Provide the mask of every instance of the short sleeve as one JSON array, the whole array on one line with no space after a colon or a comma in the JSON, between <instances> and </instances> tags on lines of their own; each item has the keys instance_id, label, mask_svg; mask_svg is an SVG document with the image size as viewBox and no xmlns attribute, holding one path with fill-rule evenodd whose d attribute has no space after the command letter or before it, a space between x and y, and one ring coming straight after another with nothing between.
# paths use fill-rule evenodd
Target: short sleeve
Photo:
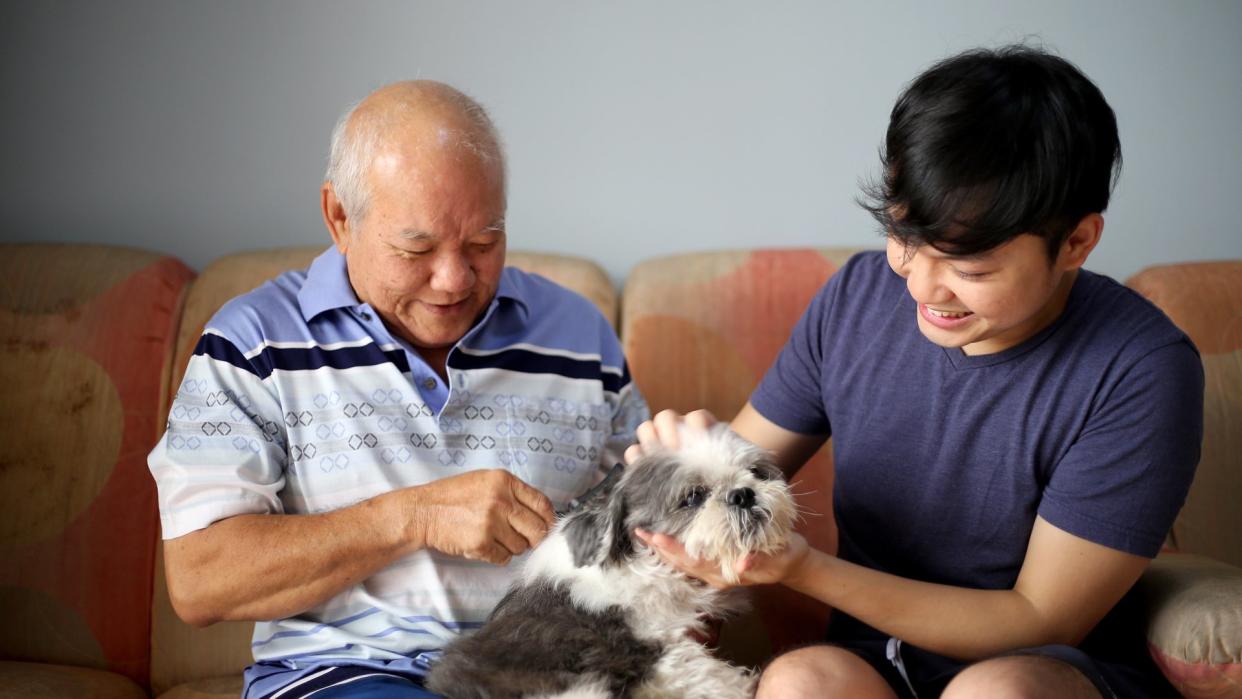
<instances>
[{"instance_id":1,"label":"short sleeve","mask_svg":"<svg viewBox=\"0 0 1242 699\"><path fill-rule=\"evenodd\" d=\"M801 434L825 435L831 433L831 426L827 417L822 390L823 381L825 324L833 292L842 274L838 273L819 291L794 327L790 337L750 398L751 405L764 417L782 428Z\"/></svg>"},{"instance_id":2,"label":"short sleeve","mask_svg":"<svg viewBox=\"0 0 1242 699\"><path fill-rule=\"evenodd\" d=\"M1039 515L1058 528L1101 545L1148 558L1157 554L1187 495L1199 458L1203 425L1203 369L1198 354L1188 340L1161 347L1140 358L1101 391L1077 440L1057 463L1040 503Z\"/></svg>"},{"instance_id":3,"label":"short sleeve","mask_svg":"<svg viewBox=\"0 0 1242 699\"><path fill-rule=\"evenodd\" d=\"M165 434L148 457L148 465L157 484L163 539L172 539L205 527L219 520L242 514L284 512L278 494L284 485L284 465L287 457L283 418L275 392L257 369L230 340L209 331L200 339L172 405Z\"/></svg>"}]
</instances>

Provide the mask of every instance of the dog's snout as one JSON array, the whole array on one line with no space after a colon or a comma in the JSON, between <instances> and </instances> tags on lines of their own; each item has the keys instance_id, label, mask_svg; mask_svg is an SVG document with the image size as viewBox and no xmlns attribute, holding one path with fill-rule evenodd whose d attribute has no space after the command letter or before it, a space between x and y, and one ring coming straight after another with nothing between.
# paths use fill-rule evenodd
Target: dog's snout
<instances>
[{"instance_id":1,"label":"dog's snout","mask_svg":"<svg viewBox=\"0 0 1242 699\"><path fill-rule=\"evenodd\" d=\"M727 497L727 501L731 506L741 508L749 508L753 506L755 501L755 491L747 486L730 491Z\"/></svg>"}]
</instances>

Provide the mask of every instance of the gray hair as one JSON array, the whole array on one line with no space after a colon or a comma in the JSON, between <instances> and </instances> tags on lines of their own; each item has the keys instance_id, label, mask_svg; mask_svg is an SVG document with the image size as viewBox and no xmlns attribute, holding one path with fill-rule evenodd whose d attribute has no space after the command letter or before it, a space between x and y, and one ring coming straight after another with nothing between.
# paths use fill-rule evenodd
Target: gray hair
<instances>
[{"instance_id":1,"label":"gray hair","mask_svg":"<svg viewBox=\"0 0 1242 699\"><path fill-rule=\"evenodd\" d=\"M337 121L331 135L329 159L324 179L331 184L348 217L357 222L363 220L369 208L371 193L366 177L379 148L384 132L400 118L416 112L420 107L421 95L411 96L398 102L398 109L380 118L369 114L367 118L353 119L364 100L351 104ZM506 162L499 134L486 110L475 100L453 88L444 85L435 92L458 109L471 128L451 132L452 146L465 149L485 164L498 163L503 189L507 192L507 173Z\"/></svg>"}]
</instances>

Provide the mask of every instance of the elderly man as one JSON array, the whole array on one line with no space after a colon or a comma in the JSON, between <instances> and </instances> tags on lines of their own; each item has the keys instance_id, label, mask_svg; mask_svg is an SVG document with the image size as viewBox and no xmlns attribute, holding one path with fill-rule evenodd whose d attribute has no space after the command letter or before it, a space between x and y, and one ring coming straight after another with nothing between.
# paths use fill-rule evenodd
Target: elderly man
<instances>
[{"instance_id":1,"label":"elderly man","mask_svg":"<svg viewBox=\"0 0 1242 699\"><path fill-rule=\"evenodd\" d=\"M553 519L554 503L564 503L598 481L601 466L615 463L648 412L629 376L615 333L590 302L541 278L505 266L505 169L498 137L483 108L453 88L433 82L404 82L381 88L344 115L333 134L329 167L321 195L323 217L335 243L306 270L288 273L226 304L208 324L185 374L165 435L148 460L159 491L169 590L175 610L190 624L205 625L221 620L257 620L245 697L427 696L418 684L430 658L459 632L479 626L507 588L510 559L539 543Z\"/></svg>"}]
</instances>

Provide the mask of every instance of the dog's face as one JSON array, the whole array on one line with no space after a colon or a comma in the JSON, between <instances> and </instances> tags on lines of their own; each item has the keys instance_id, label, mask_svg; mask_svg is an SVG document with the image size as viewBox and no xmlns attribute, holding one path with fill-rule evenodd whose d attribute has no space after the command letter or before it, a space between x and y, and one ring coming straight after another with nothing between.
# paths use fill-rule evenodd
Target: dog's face
<instances>
[{"instance_id":1,"label":"dog's face","mask_svg":"<svg viewBox=\"0 0 1242 699\"><path fill-rule=\"evenodd\" d=\"M768 453L750 444L720 424L705 433L684 431L680 450L662 450L645 456L629 466L619 481L608 493L598 495L567 519L562 527L577 566L620 563L638 551L632 532L637 527L675 537L696 557L719 560L723 577L735 582L734 564L749 553L775 551L784 545L796 511L787 486Z\"/></svg>"}]
</instances>

